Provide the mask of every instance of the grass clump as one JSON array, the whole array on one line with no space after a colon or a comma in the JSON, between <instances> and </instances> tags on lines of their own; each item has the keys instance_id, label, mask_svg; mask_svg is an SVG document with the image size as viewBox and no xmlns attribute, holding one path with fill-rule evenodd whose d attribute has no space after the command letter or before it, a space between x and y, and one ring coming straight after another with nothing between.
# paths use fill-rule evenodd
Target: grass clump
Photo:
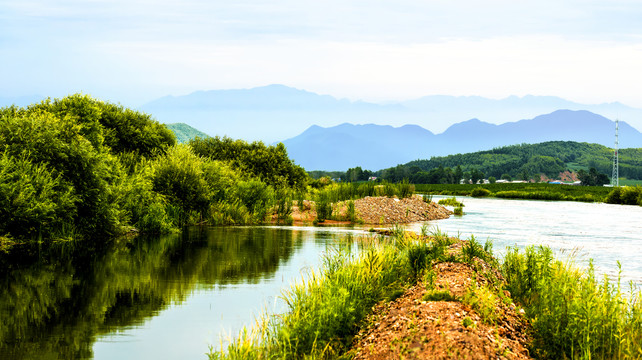
<instances>
[{"instance_id":1,"label":"grass clump","mask_svg":"<svg viewBox=\"0 0 642 360\"><path fill-rule=\"evenodd\" d=\"M564 262L553 259L552 252L548 247L529 247L522 253L516 248L509 249L505 257L502 270L514 299L525 306L527 316L531 318L534 331L534 353L540 358L640 358L642 354L642 315L641 294L632 288L630 298L622 292L619 278L614 284L606 276L600 281L595 277L592 262L586 270L579 269L571 260Z\"/></svg>"},{"instance_id":2,"label":"grass clump","mask_svg":"<svg viewBox=\"0 0 642 360\"><path fill-rule=\"evenodd\" d=\"M471 195L473 197L485 197L490 195L491 194L490 190L483 188L479 187L472 190Z\"/></svg>"},{"instance_id":3,"label":"grass clump","mask_svg":"<svg viewBox=\"0 0 642 360\"><path fill-rule=\"evenodd\" d=\"M466 316L462 321L462 326L464 326L466 328L470 327L472 328L476 328L476 324L474 322L470 317Z\"/></svg>"},{"instance_id":4,"label":"grass clump","mask_svg":"<svg viewBox=\"0 0 642 360\"><path fill-rule=\"evenodd\" d=\"M471 306L480 316L484 322L491 324L496 323L499 317L497 310L499 302L499 298L491 288L484 286L478 287L477 285L473 284L462 298L462 302Z\"/></svg>"},{"instance_id":5,"label":"grass clump","mask_svg":"<svg viewBox=\"0 0 642 360\"><path fill-rule=\"evenodd\" d=\"M464 207L464 204L456 199L456 197L452 197L452 198L439 199L438 204L446 206L463 207Z\"/></svg>"},{"instance_id":6,"label":"grass clump","mask_svg":"<svg viewBox=\"0 0 642 360\"><path fill-rule=\"evenodd\" d=\"M441 245L404 235L402 239L370 239L369 248L358 253L351 252L350 249L335 250L323 258L323 265L319 271L313 272L301 282L292 286L283 296L289 310L286 314L263 319L253 331L246 330L223 351L209 353L210 359L252 358L256 359L279 358L332 358L340 355L348 348L360 322L378 301L396 299L405 289L416 281L416 274L423 272L435 255L441 252L435 249Z\"/></svg>"},{"instance_id":7,"label":"grass clump","mask_svg":"<svg viewBox=\"0 0 642 360\"><path fill-rule=\"evenodd\" d=\"M432 291L427 291L422 298L423 301L458 301L457 297L455 296L447 290L430 290Z\"/></svg>"},{"instance_id":8,"label":"grass clump","mask_svg":"<svg viewBox=\"0 0 642 360\"><path fill-rule=\"evenodd\" d=\"M497 262L493 256L492 251L492 241L488 239L483 246L477 241L475 237L471 235L470 239L462 245L461 254L463 262L470 264L474 263L476 258L480 259L495 266Z\"/></svg>"},{"instance_id":9,"label":"grass clump","mask_svg":"<svg viewBox=\"0 0 642 360\"><path fill-rule=\"evenodd\" d=\"M460 216L464 214L463 212L463 208L460 206L453 208L453 213L454 215L458 215Z\"/></svg>"}]
</instances>

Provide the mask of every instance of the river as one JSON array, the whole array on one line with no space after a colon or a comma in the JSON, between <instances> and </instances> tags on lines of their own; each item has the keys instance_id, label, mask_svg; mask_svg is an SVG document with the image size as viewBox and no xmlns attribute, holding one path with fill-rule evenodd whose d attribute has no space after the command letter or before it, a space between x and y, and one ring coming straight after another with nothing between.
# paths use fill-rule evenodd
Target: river
<instances>
[{"instance_id":1,"label":"river","mask_svg":"<svg viewBox=\"0 0 642 360\"><path fill-rule=\"evenodd\" d=\"M281 312L285 308L277 299L282 290L320 264L322 254L334 247L352 243L344 239L365 229L305 227L232 227L228 228L191 228L180 234L151 239L141 237L131 242L115 243L104 249L77 254L63 249L42 251L22 262L5 267L0 278L0 359L205 359L209 346L217 347L227 337L236 335L243 325L251 326L255 318L264 311ZM642 207L598 204L466 198L458 198L465 203L465 216L430 222L429 226L466 239L472 234L483 243L489 237L499 255L506 246L548 245L563 255L571 252L578 253L580 264L593 257L598 271L613 276L617 274L617 260L621 260L624 280L642 283L642 225ZM418 232L422 224L413 224L409 228Z\"/></svg>"}]
</instances>

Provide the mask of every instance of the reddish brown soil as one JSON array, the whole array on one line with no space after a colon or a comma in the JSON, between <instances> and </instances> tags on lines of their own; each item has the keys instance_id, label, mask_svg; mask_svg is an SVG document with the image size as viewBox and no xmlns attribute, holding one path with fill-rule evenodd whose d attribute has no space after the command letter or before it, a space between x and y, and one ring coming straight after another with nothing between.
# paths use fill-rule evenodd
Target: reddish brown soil
<instances>
[{"instance_id":1,"label":"reddish brown soil","mask_svg":"<svg viewBox=\"0 0 642 360\"><path fill-rule=\"evenodd\" d=\"M426 292L425 286L421 283L409 289L399 298L391 302L383 303L376 306L367 321L369 326L361 331L355 339L351 352L356 360L373 359L531 359L527 349L529 328L527 320L519 313L514 305L506 305L500 302L495 310L499 317L495 324L485 322L477 312L461 301L423 301L422 297ZM439 263L432 268L435 273L435 288L448 289L457 299L465 294L475 278L478 284L489 282L469 265L460 263ZM464 326L464 318L468 318L474 325Z\"/></svg>"}]
</instances>

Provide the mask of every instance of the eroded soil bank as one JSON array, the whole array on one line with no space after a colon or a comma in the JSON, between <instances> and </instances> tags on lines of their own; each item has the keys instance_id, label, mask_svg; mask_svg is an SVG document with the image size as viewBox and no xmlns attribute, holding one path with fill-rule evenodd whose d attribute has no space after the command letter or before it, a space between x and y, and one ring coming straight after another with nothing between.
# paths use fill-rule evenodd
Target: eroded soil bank
<instances>
[{"instance_id":1,"label":"eroded soil bank","mask_svg":"<svg viewBox=\"0 0 642 360\"><path fill-rule=\"evenodd\" d=\"M472 264L457 262L444 262L433 265L430 270L432 279L429 283L422 281L407 290L396 300L375 305L366 325L355 338L351 352L354 360L395 359L532 359L527 348L529 341L529 324L521 309L511 302L509 293L496 287L504 281L499 273L483 260L476 258ZM462 241L450 246L449 252L456 256L461 253ZM436 294L449 294L448 299L438 300ZM500 296L492 294L493 290L503 292ZM478 289L492 289L487 292Z\"/></svg>"}]
</instances>

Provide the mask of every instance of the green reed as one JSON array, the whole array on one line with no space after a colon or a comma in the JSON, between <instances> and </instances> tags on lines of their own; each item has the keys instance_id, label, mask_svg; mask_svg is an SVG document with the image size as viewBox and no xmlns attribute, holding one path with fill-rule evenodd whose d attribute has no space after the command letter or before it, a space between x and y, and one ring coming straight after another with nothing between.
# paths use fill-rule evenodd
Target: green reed
<instances>
[{"instance_id":1,"label":"green reed","mask_svg":"<svg viewBox=\"0 0 642 360\"><path fill-rule=\"evenodd\" d=\"M536 356L541 358L606 359L625 359L642 357L642 306L640 302L640 292L636 292L632 285L629 295L622 291L619 277L614 283L605 276L602 280L596 279L592 263L584 270L575 265L572 259L566 261L554 260L550 247L529 247L522 253L516 248L509 248L501 267L513 298L525 306L527 316L531 319L534 331L533 351Z\"/></svg>"},{"instance_id":2,"label":"green reed","mask_svg":"<svg viewBox=\"0 0 642 360\"><path fill-rule=\"evenodd\" d=\"M336 249L323 256L323 264L318 271L313 271L285 292L283 296L289 311L284 314L263 317L252 330L245 330L225 349L209 352L210 359L296 359L335 358L346 351L361 322L376 303L382 300L396 298L417 279L417 275L427 268L436 257L445 253L444 241L429 241L412 234L404 233L385 239L373 237L366 240L368 248L356 253L347 249Z\"/></svg>"}]
</instances>

